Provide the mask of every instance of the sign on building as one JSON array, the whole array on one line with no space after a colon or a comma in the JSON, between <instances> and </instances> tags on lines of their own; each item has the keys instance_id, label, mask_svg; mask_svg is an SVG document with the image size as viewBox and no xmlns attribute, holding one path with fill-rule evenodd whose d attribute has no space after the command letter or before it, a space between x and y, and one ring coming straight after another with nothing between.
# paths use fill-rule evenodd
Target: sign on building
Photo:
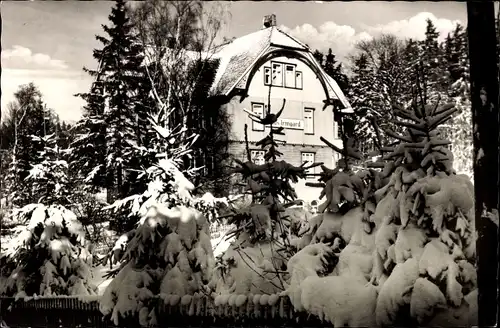
<instances>
[{"instance_id":1,"label":"sign on building","mask_svg":"<svg viewBox=\"0 0 500 328\"><path fill-rule=\"evenodd\" d=\"M291 129L304 130L304 121L302 120L288 119L279 119L274 125L273 123L273 127L282 127L286 129Z\"/></svg>"}]
</instances>

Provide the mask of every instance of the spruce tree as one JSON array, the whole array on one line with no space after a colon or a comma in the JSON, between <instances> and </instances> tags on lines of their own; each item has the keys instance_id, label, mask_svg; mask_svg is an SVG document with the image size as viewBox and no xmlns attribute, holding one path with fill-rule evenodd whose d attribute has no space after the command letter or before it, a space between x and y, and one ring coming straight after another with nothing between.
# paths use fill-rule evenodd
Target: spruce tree
<instances>
[{"instance_id":1,"label":"spruce tree","mask_svg":"<svg viewBox=\"0 0 500 328\"><path fill-rule=\"evenodd\" d=\"M370 142L374 140L375 134L372 123L378 113L371 110L377 98L371 97L377 95L369 91L372 89L375 80L372 71L368 65L368 60L366 54L362 54L354 60L353 75L350 81L350 87L348 95L355 113L354 117L357 127L354 132L354 137L360 144L364 146L362 150L365 151L375 146Z\"/></svg>"},{"instance_id":2,"label":"spruce tree","mask_svg":"<svg viewBox=\"0 0 500 328\"><path fill-rule=\"evenodd\" d=\"M251 203L241 208L231 208L226 216L228 224L232 224L236 227L228 233L227 238L236 237L234 241L229 248L218 260L217 270L212 283L216 293L220 295L231 293L245 294L249 293L262 294L274 294L284 290L288 276L282 272L286 269L286 262L295 252L298 246L292 241L299 239L291 233L295 230L287 212L289 206L296 204L297 195L292 185L307 176L315 173L307 171L323 163L304 163L298 167L280 159L283 154L278 149L283 140L285 133L283 128L272 126L277 122L285 107L285 99L281 108L273 114L269 103L263 118L259 117L252 113L248 112L252 121L262 124L269 129L269 134L257 142L256 146L265 151L264 164L256 164L252 160L248 143L246 149L246 160L234 159L237 165L232 172L241 174L245 182L245 194L251 195ZM244 275L244 279L238 278Z\"/></svg>"},{"instance_id":3,"label":"spruce tree","mask_svg":"<svg viewBox=\"0 0 500 328\"><path fill-rule=\"evenodd\" d=\"M151 155L157 162L144 169L143 173L148 182L146 191L128 197L114 203L109 207L123 215L121 223L127 233L122 235L109 255L108 259L120 263L119 268L108 273L114 278L105 291L100 303L101 312L112 319L117 324L125 318L138 320L142 326L159 324L158 320L161 309L158 303L159 299L152 296L159 295L165 304L176 305L180 302L191 302L206 290L206 285L211 278L215 263L213 256L207 217L199 210L204 199L195 199L192 194L194 186L181 171L182 156L191 153L195 135L188 136L188 148L175 148L175 139L180 137L180 131L170 131L161 125L153 122L152 127L156 135L152 148L144 150L146 155Z\"/></svg>"},{"instance_id":4,"label":"spruce tree","mask_svg":"<svg viewBox=\"0 0 500 328\"><path fill-rule=\"evenodd\" d=\"M375 149L374 138L376 134L374 124L380 127L387 127L393 125L391 121L394 117L393 109L394 105L405 103L406 99L401 95L407 86L406 77L404 73L405 62L404 58L405 50L405 44L394 35L383 35L373 40L360 42L357 46L358 53L351 57L354 68L354 75L351 79L350 93L352 104L356 113L356 121L364 121L355 132L357 140L363 151L370 151ZM390 140L389 136L381 135L383 140Z\"/></svg>"},{"instance_id":5,"label":"spruce tree","mask_svg":"<svg viewBox=\"0 0 500 328\"><path fill-rule=\"evenodd\" d=\"M454 156L454 164L457 171L472 176L472 127L472 114L470 98L469 68L467 35L465 29L458 23L449 41L445 41L444 47L447 53L446 58L447 58L448 96L455 101L456 111L446 128L444 135L452 141L451 145Z\"/></svg>"},{"instance_id":6,"label":"spruce tree","mask_svg":"<svg viewBox=\"0 0 500 328\"><path fill-rule=\"evenodd\" d=\"M25 180L30 186L34 196L33 203L14 209L10 216L12 222L21 223L16 229L16 234L6 251L1 257L1 261L8 266L9 270L2 272L6 275L0 282L0 295L21 297L39 295L45 296L60 295L80 295L95 294L96 288L91 283L92 274L91 269L92 257L88 250L83 227L73 212L66 207L72 204L71 198L73 190L69 190L68 167L64 154L56 144L55 134L41 137L32 136L33 143L40 146L40 152L34 156L38 163L32 166Z\"/></svg>"},{"instance_id":7,"label":"spruce tree","mask_svg":"<svg viewBox=\"0 0 500 328\"><path fill-rule=\"evenodd\" d=\"M422 77L427 83L424 90L427 96L431 96L446 89L446 82L444 76L442 50L439 44L438 39L439 35L433 22L427 18L426 25L425 39L420 42L422 51L422 56L421 60L424 66L423 69L423 75Z\"/></svg>"},{"instance_id":8,"label":"spruce tree","mask_svg":"<svg viewBox=\"0 0 500 328\"><path fill-rule=\"evenodd\" d=\"M108 200L112 201L127 196L132 188L129 183L135 180L136 176L134 169L138 169L136 158L137 154L136 149L141 139L138 131L147 127L137 126L144 123L143 114L138 112L145 108L140 105L142 95L139 95L140 84L144 79L140 77L145 73L141 67L143 60L143 50L133 30L133 26L130 21L128 10L124 1L117 0L109 16L110 26L102 25L107 36L95 36L103 45L103 49L94 49L94 58L100 63L97 70L84 69L95 78L101 89L97 93L94 84L91 93L82 95L92 106L82 125L86 126L87 133L86 138L94 139L99 148L102 144L102 125L105 126L104 140L105 144L104 161L100 158L103 150L99 149L98 163L91 164L92 173L99 172L96 183L98 187L103 179L106 187L112 192L108 196ZM84 147L80 147L80 151L84 154L89 151ZM100 109L104 99L104 110ZM105 169L103 177L102 165Z\"/></svg>"},{"instance_id":9,"label":"spruce tree","mask_svg":"<svg viewBox=\"0 0 500 328\"><path fill-rule=\"evenodd\" d=\"M322 54L319 50L315 50L313 54L314 57L323 68L323 63L324 57L323 52Z\"/></svg>"},{"instance_id":10,"label":"spruce tree","mask_svg":"<svg viewBox=\"0 0 500 328\"><path fill-rule=\"evenodd\" d=\"M84 112L83 117L73 128L76 136L70 145L73 149L71 157L71 165L75 172L83 180L90 190L96 191L100 188L104 188L107 186L106 181L106 167L105 163L106 149L105 134L106 136L106 126L104 118L104 96L102 93L102 86L100 82L94 82L89 93L83 94L79 94L87 103L84 107Z\"/></svg>"},{"instance_id":11,"label":"spruce tree","mask_svg":"<svg viewBox=\"0 0 500 328\"><path fill-rule=\"evenodd\" d=\"M343 72L342 63L338 63L330 47L326 56L325 55L325 60L323 66L323 68L327 74L333 78L338 84L341 89L346 93L348 89L348 81L347 77Z\"/></svg>"},{"instance_id":12,"label":"spruce tree","mask_svg":"<svg viewBox=\"0 0 500 328\"><path fill-rule=\"evenodd\" d=\"M395 111L399 118L397 124L406 128L404 133L385 131L399 141L384 158L387 162L385 170L392 172L388 183L374 193L378 201L374 216L376 225L374 262L372 282L381 286L377 300L376 315L377 325L447 325L460 326L472 324L473 317L477 309L477 282L475 264L475 242L473 186L467 177L455 174L453 167L453 156L446 146L451 142L442 137L436 127L451 119L451 115L457 110L452 103L442 104L425 104L422 96L420 92L410 108L400 108Z\"/></svg>"}]
</instances>

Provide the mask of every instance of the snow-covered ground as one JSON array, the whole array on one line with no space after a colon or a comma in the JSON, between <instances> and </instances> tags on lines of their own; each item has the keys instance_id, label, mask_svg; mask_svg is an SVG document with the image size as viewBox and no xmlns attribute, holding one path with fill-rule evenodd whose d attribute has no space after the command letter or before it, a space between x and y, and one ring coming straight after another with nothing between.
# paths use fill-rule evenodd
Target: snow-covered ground
<instances>
[{"instance_id":1,"label":"snow-covered ground","mask_svg":"<svg viewBox=\"0 0 500 328\"><path fill-rule=\"evenodd\" d=\"M100 265L92 269L93 277L92 282L94 285L98 287L98 294L101 295L103 294L105 289L109 284L111 282L112 278L106 279L103 277L110 269L109 265L103 266L104 265Z\"/></svg>"}]
</instances>

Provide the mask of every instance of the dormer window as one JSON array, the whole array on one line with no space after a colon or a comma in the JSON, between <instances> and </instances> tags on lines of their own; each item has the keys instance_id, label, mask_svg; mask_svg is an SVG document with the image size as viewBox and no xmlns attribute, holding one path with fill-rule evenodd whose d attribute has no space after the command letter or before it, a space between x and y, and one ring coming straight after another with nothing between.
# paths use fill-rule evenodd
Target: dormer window
<instances>
[{"instance_id":1,"label":"dormer window","mask_svg":"<svg viewBox=\"0 0 500 328\"><path fill-rule=\"evenodd\" d=\"M302 77L302 72L296 70L297 66L296 64L292 64L272 61L271 63L271 67L264 67L263 70L264 75L263 77L265 86L283 87L287 88L298 89L302 89L303 84Z\"/></svg>"},{"instance_id":2,"label":"dormer window","mask_svg":"<svg viewBox=\"0 0 500 328\"><path fill-rule=\"evenodd\" d=\"M281 63L272 63L272 85L275 86L283 86L283 64Z\"/></svg>"},{"instance_id":3,"label":"dormer window","mask_svg":"<svg viewBox=\"0 0 500 328\"><path fill-rule=\"evenodd\" d=\"M269 67L264 67L264 85L271 85L271 68Z\"/></svg>"},{"instance_id":4,"label":"dormer window","mask_svg":"<svg viewBox=\"0 0 500 328\"><path fill-rule=\"evenodd\" d=\"M295 74L295 65L288 65L288 64L284 66L286 66L285 73L285 86L289 88L294 88L296 87Z\"/></svg>"},{"instance_id":5,"label":"dormer window","mask_svg":"<svg viewBox=\"0 0 500 328\"><path fill-rule=\"evenodd\" d=\"M298 71L296 71L295 76L295 85L297 89L302 89L303 87L302 72Z\"/></svg>"}]
</instances>

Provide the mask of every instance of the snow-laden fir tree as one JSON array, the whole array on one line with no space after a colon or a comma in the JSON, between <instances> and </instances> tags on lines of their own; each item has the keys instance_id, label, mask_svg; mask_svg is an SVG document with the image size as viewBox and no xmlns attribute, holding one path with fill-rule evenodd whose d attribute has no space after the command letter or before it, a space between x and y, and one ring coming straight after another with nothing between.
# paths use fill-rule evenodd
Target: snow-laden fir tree
<instances>
[{"instance_id":1,"label":"snow-laden fir tree","mask_svg":"<svg viewBox=\"0 0 500 328\"><path fill-rule=\"evenodd\" d=\"M119 268L110 273L115 277L104 292L100 307L103 314L110 317L117 324L126 320L138 320L142 326L156 324L160 307L158 302L174 305L200 295L207 290L205 286L210 280L215 266L207 217L196 208L204 209L212 207L217 200L207 195L200 199L192 197L194 186L180 170L183 156L190 154L192 145L196 139L195 134L182 141L183 147L174 148L170 145L180 145L175 140L184 132L182 127L170 130L159 121L152 119L152 126L156 134L156 139L152 141L153 147L143 150L145 155L156 157L158 161L146 169L144 173L149 181L147 190L143 193L130 196L115 202L109 208L139 220L134 229L120 237L116 243L111 255L110 260L120 263ZM184 173L192 174L192 170Z\"/></svg>"},{"instance_id":2,"label":"snow-laden fir tree","mask_svg":"<svg viewBox=\"0 0 500 328\"><path fill-rule=\"evenodd\" d=\"M105 177L106 167L105 163L106 147L105 137L106 133L106 127L104 117L104 108L105 104L101 82L97 81L93 83L89 93L80 95L88 103L83 107L84 111L83 118L72 128L75 132L75 137L70 144L73 150L70 156L70 164L89 190L96 191L107 186Z\"/></svg>"},{"instance_id":3,"label":"snow-laden fir tree","mask_svg":"<svg viewBox=\"0 0 500 328\"><path fill-rule=\"evenodd\" d=\"M475 264L474 202L473 187L468 177L455 174L452 164L454 158L446 146L451 142L440 137L437 127L451 118L456 109L453 104L429 105L422 101L409 108L400 108L395 112L401 119L396 122L407 129L404 134L385 131L399 141L391 153L384 156L389 162L385 165L394 167L389 183L374 193L378 201L374 217L376 227L374 260L371 281L381 286L376 305L376 321L379 326L404 324L460 326L472 324L477 316L477 282Z\"/></svg>"},{"instance_id":4,"label":"snow-laden fir tree","mask_svg":"<svg viewBox=\"0 0 500 328\"><path fill-rule=\"evenodd\" d=\"M406 47L405 43L393 35L382 35L372 40L359 42L356 46L357 52L352 57L353 75L349 84L349 98L356 114L355 118L357 126L355 134L357 141L362 147L361 151L368 152L375 149L373 142L375 131L371 122L374 118L381 127L392 126L390 120L395 116L392 112L392 103L397 102L402 104L406 103L409 80L404 73L411 48Z\"/></svg>"},{"instance_id":5,"label":"snow-laden fir tree","mask_svg":"<svg viewBox=\"0 0 500 328\"><path fill-rule=\"evenodd\" d=\"M374 168L354 170L353 164L366 161L363 155L356 149L351 135L341 128L343 147L339 148L322 138L325 143L342 156L336 168L332 169L322 166L323 172L318 183L311 183L307 185L323 187L319 198L326 198L318 209L320 213L307 222L299 233L298 252L288 261L287 269L291 277L289 287L286 291L296 311L305 311L331 323L336 327L349 326L354 327L375 326L374 313L376 301L377 289L369 284L372 267L372 256L374 245L374 227L373 216L376 204L374 192L385 184L387 172L379 172L380 162L371 163ZM346 119L342 119L341 127L348 125Z\"/></svg>"},{"instance_id":6,"label":"snow-laden fir tree","mask_svg":"<svg viewBox=\"0 0 500 328\"><path fill-rule=\"evenodd\" d=\"M340 130L344 147L339 148L321 136L321 140L340 155L341 159L337 163L337 167L330 169L323 165L321 167L323 171L317 183L305 183L309 186L322 188L319 199L326 198L318 208L319 215L305 225L301 233L300 249L311 243L321 242L331 245L336 252L340 251L349 243L353 232L344 235L342 230L335 229L335 224L340 228L342 224L335 223L340 221L356 212L359 216L365 233L370 234L374 228L373 215L377 203L374 195L375 191L382 187L387 183L390 171L380 169L384 167L381 157L376 155L387 151L386 147L381 146L381 137L376 124L374 143L378 151L370 153L366 156L357 150L353 133L346 133L343 126L350 118L343 118L340 125ZM349 224L359 224L355 220Z\"/></svg>"},{"instance_id":7,"label":"snow-laden fir tree","mask_svg":"<svg viewBox=\"0 0 500 328\"><path fill-rule=\"evenodd\" d=\"M12 221L19 224L16 228L17 236L11 241L10 246L6 253L2 255L3 259L12 270L2 280L0 291L2 295L21 297L39 295L45 296L56 295L84 295L95 294L97 288L91 284L92 273L91 269L92 257L88 250L88 245L85 239L85 231L74 213L64 206L69 203L69 194L67 176L67 162L63 159L63 155L55 143L54 134L44 137L34 137L35 141L42 144L44 148L39 154L39 163L33 166L26 178L26 182L32 187L33 194L39 197L38 202L14 209L11 215Z\"/></svg>"},{"instance_id":8,"label":"snow-laden fir tree","mask_svg":"<svg viewBox=\"0 0 500 328\"><path fill-rule=\"evenodd\" d=\"M465 326L474 324L477 317L477 283L475 262L474 200L472 184L467 176L457 175L452 166L453 156L446 146L450 143L439 134L437 127L451 118L456 109L451 103L442 106L424 104L421 97L419 102L413 101L414 107L394 109L400 119L394 122L404 129L404 134L385 129L386 134L398 142L381 148L381 139L374 140L383 158L367 166L381 169L360 170L357 177L346 170L325 170L322 179L329 178L329 182L323 185L327 198L321 209L325 208L326 212L311 219L302 238L301 250L289 260L290 286L287 291L295 310L308 312L339 326L375 326L416 325ZM343 153L355 158L360 155L348 143L344 143ZM373 229L366 230L367 219ZM361 177L364 184L354 183Z\"/></svg>"},{"instance_id":9,"label":"snow-laden fir tree","mask_svg":"<svg viewBox=\"0 0 500 328\"><path fill-rule=\"evenodd\" d=\"M441 92L447 89L448 84L444 72L446 68L446 63L443 57L443 52L438 40L439 34L437 31L436 27L431 19L427 19L426 24L425 39L419 42L420 50L421 55L419 59L423 64L422 80L428 81L424 87L429 96L436 92Z\"/></svg>"},{"instance_id":10,"label":"snow-laden fir tree","mask_svg":"<svg viewBox=\"0 0 500 328\"><path fill-rule=\"evenodd\" d=\"M136 185L144 185L137 176L141 163L140 156L136 153L137 146L141 144L143 130L147 130L147 126L141 126L145 121L144 107L142 103L148 92L144 93L140 84L145 81L143 66L143 48L136 35L129 17L129 10L124 1L117 0L109 15L110 25L102 25L106 36L96 36L97 40L102 43L103 48L94 50L93 56L98 62L97 70L83 69L96 79L89 93L80 95L87 103L87 113L79 124L82 129L74 144L75 161L74 165L81 168L82 178L100 188L103 182L108 191L108 202L136 193ZM94 147L96 156L86 163Z\"/></svg>"},{"instance_id":11,"label":"snow-laden fir tree","mask_svg":"<svg viewBox=\"0 0 500 328\"><path fill-rule=\"evenodd\" d=\"M235 160L238 165L233 171L241 174L246 183L246 192L252 196L252 202L246 207L234 209L227 215L229 224L235 225L234 229L228 234L227 238L236 237L229 248L218 260L217 274L213 278L212 285L217 295L221 295L234 293L239 294L272 294L286 289L287 282L287 276L283 274L287 260L295 252L296 246L291 243L293 236L290 231L294 229L287 214L287 207L293 205L297 196L291 184L307 176L307 169L320 165L321 163L305 163L300 166L294 166L283 160L279 160L282 154L278 149L278 144L284 142L277 137L284 138L283 128L273 126L279 118L285 106L285 99L282 108L273 114L269 105L263 118L249 112L250 119L269 128L269 134L255 144L265 150L265 163L260 165L253 162L247 144L247 161Z\"/></svg>"}]
</instances>

